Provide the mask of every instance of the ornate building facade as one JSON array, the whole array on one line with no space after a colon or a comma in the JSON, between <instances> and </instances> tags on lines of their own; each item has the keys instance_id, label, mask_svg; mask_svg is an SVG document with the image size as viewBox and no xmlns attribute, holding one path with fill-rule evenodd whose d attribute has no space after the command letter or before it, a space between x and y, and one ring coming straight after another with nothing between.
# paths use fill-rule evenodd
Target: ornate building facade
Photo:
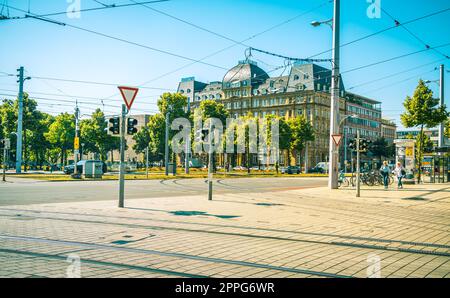
<instances>
[{"instance_id":1,"label":"ornate building facade","mask_svg":"<svg viewBox=\"0 0 450 298\"><path fill-rule=\"evenodd\" d=\"M310 121L314 128L316 137L315 141L309 143L305 152L298 153L290 160L294 164L310 167L320 162L327 161L329 144L331 70L315 64L296 64L292 66L288 74L275 77L271 77L253 61L245 60L240 62L226 73L222 81L215 81L208 83L199 82L192 77L182 79L178 86L178 92L186 96L194 110L204 100L215 100L224 104L232 117L244 116L250 113L256 117L264 117L270 114L288 118L303 115ZM344 86L341 79L340 109L341 131L343 135L346 127L346 139L354 138L359 128L361 136L373 140L381 136L381 102L345 91ZM342 163L350 158L342 144L341 149L341 159ZM356 115L356 118L346 118L346 115ZM281 157L281 164L285 164L285 159Z\"/></svg>"}]
</instances>

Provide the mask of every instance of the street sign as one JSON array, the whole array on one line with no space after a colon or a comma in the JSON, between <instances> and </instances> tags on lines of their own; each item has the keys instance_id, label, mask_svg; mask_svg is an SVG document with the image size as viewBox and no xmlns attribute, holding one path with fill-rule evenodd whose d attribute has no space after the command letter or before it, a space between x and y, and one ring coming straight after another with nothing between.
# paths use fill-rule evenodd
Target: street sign
<instances>
[{"instance_id":1,"label":"street sign","mask_svg":"<svg viewBox=\"0 0 450 298\"><path fill-rule=\"evenodd\" d=\"M339 135L332 135L333 140L336 146L339 146L341 142L342 138L342 135L338 134Z\"/></svg>"},{"instance_id":2,"label":"street sign","mask_svg":"<svg viewBox=\"0 0 450 298\"><path fill-rule=\"evenodd\" d=\"M123 98L128 110L130 110L136 97L139 90L140 89L132 87L118 86L119 89Z\"/></svg>"},{"instance_id":3,"label":"street sign","mask_svg":"<svg viewBox=\"0 0 450 298\"><path fill-rule=\"evenodd\" d=\"M74 142L74 148L75 150L79 150L79 144L80 146L79 141L79 137L75 137Z\"/></svg>"}]
</instances>

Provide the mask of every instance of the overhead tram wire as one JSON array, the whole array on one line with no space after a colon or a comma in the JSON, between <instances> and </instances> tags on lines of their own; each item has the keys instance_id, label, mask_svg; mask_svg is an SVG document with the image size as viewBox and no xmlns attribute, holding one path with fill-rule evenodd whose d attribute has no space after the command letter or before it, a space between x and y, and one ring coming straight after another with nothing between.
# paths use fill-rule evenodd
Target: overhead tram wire
<instances>
[{"instance_id":1,"label":"overhead tram wire","mask_svg":"<svg viewBox=\"0 0 450 298\"><path fill-rule=\"evenodd\" d=\"M122 84L113 83L99 82L82 80L68 79L50 77L32 76L30 76L32 79L57 81L74 83L89 84L95 85L112 86L118 86ZM141 87L139 88L152 90L169 91L173 91L173 89L164 88L150 87Z\"/></svg>"},{"instance_id":2,"label":"overhead tram wire","mask_svg":"<svg viewBox=\"0 0 450 298\"><path fill-rule=\"evenodd\" d=\"M198 61L187 64L175 69L156 77L149 80L139 85L144 86L149 83L153 82L182 70L187 68L198 63L230 49L238 45L244 45L244 43L255 38L282 26L304 16L333 2L335 0L327 0L321 4L307 11L293 17L287 20L272 26L264 30L250 36L243 40L239 41L232 41L235 42L231 45L221 49L201 58Z\"/></svg>"},{"instance_id":3,"label":"overhead tram wire","mask_svg":"<svg viewBox=\"0 0 450 298\"><path fill-rule=\"evenodd\" d=\"M376 32L366 35L351 41L341 44L340 47L341 48L352 44L369 38L380 34L390 30L398 27L398 24L394 24L396 25L391 26ZM450 7L444 9L425 15L402 23L402 25L405 25L413 23L430 17L436 16L436 15L450 11ZM308 57L309 58L317 57L318 56L332 51L332 49L327 49L329 50L323 51L321 52Z\"/></svg>"},{"instance_id":4,"label":"overhead tram wire","mask_svg":"<svg viewBox=\"0 0 450 298\"><path fill-rule=\"evenodd\" d=\"M427 43L417 35L407 28L404 23L401 22L396 18L388 12L384 8L380 6L375 2L375 5L377 5L381 11L385 13L390 18L395 22L396 26L400 26L410 35L417 40L427 48L430 48L429 44ZM447 59L450 59L450 57L437 49L433 49L435 52Z\"/></svg>"},{"instance_id":5,"label":"overhead tram wire","mask_svg":"<svg viewBox=\"0 0 450 298\"><path fill-rule=\"evenodd\" d=\"M152 51L157 52L178 58L198 63L215 68L226 70L226 67L219 66L214 64L196 60L196 59L192 58L179 54L174 53L164 50L149 46L136 42L131 41L126 39L117 37L107 34L93 30L57 21L52 19L40 17L40 16L33 13L28 14L26 11L11 6L7 6L10 8L18 11L25 12L29 18L33 18L39 20L44 21L71 28L75 29L89 33L106 38L114 40Z\"/></svg>"},{"instance_id":6,"label":"overhead tram wire","mask_svg":"<svg viewBox=\"0 0 450 298\"><path fill-rule=\"evenodd\" d=\"M119 8L130 7L139 5L144 4L151 4L172 1L170 0L156 0L152 1L146 1L138 3L130 3L120 4L104 5L101 7L90 8L75 10L71 11L71 13L77 13L86 12L97 11L115 8ZM43 14L36 15L36 17L44 18L46 17L62 15L66 15L68 11L63 11L65 12L59 12ZM2 20L17 20L29 18L27 16L23 16L21 17L13 17ZM16 9L15 8L8 6L10 5L4 5L7 7L12 9ZM28 11L24 12L27 13L31 13ZM100 4L102 3L96 2Z\"/></svg>"},{"instance_id":7,"label":"overhead tram wire","mask_svg":"<svg viewBox=\"0 0 450 298\"><path fill-rule=\"evenodd\" d=\"M383 80L399 75L424 67L429 65L438 63L446 59L447 58L443 58L424 64L398 72L376 79L367 81L353 86L349 88L347 88L347 90L351 90L354 89L367 85Z\"/></svg>"},{"instance_id":8,"label":"overhead tram wire","mask_svg":"<svg viewBox=\"0 0 450 298\"><path fill-rule=\"evenodd\" d=\"M67 97L71 98L82 99L103 100L103 101L116 102L121 101L123 100L119 98L115 99L103 99L100 97L90 97L78 95L64 95L52 93L47 93L27 90L26 93L27 93L31 95L33 94L50 96ZM154 97L158 97L161 95L150 95L146 96L136 97L136 101L138 99L142 99ZM16 92L16 90L6 89L0 89L0 91L12 92ZM144 105L157 105L157 103L144 103L140 102L139 104Z\"/></svg>"},{"instance_id":9,"label":"overhead tram wire","mask_svg":"<svg viewBox=\"0 0 450 298\"><path fill-rule=\"evenodd\" d=\"M374 89L363 93L368 94L375 93L381 90L397 85L417 78L429 73L435 72L438 69L434 68L433 70L428 71L415 75L399 81L397 81L393 83L379 87L380 88Z\"/></svg>"}]
</instances>

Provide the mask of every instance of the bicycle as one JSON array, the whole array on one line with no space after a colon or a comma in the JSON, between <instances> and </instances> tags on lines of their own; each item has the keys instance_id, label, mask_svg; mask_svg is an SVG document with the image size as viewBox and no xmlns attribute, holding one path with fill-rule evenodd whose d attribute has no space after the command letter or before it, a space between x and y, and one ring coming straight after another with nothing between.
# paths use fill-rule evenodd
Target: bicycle
<instances>
[{"instance_id":1,"label":"bicycle","mask_svg":"<svg viewBox=\"0 0 450 298\"><path fill-rule=\"evenodd\" d=\"M342 171L341 171L338 178L338 187L341 187L343 185L344 187L348 187L350 184L350 182L348 178L346 177L344 172Z\"/></svg>"}]
</instances>

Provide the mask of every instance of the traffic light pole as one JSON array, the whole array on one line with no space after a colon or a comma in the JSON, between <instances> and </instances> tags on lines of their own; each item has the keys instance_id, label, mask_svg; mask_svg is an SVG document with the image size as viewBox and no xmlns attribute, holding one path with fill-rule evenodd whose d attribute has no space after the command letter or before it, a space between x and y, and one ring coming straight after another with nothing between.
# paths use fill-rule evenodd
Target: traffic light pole
<instances>
[{"instance_id":1,"label":"traffic light pole","mask_svg":"<svg viewBox=\"0 0 450 298\"><path fill-rule=\"evenodd\" d=\"M356 197L360 197L360 132L358 128L357 133L356 145L357 153L357 160L356 179L356 186L357 190Z\"/></svg>"},{"instance_id":2,"label":"traffic light pole","mask_svg":"<svg viewBox=\"0 0 450 298\"><path fill-rule=\"evenodd\" d=\"M124 208L124 200L125 168L125 119L127 111L125 105L122 105L121 121L120 126L121 124L120 133L120 163L119 184L119 208Z\"/></svg>"},{"instance_id":3,"label":"traffic light pole","mask_svg":"<svg viewBox=\"0 0 450 298\"><path fill-rule=\"evenodd\" d=\"M75 141L76 139L78 143L76 145L75 143L74 154L74 175L77 175L78 173L77 165L78 161L79 150L79 138L78 140L79 134L79 111L78 104L76 104L75 113Z\"/></svg>"}]
</instances>

